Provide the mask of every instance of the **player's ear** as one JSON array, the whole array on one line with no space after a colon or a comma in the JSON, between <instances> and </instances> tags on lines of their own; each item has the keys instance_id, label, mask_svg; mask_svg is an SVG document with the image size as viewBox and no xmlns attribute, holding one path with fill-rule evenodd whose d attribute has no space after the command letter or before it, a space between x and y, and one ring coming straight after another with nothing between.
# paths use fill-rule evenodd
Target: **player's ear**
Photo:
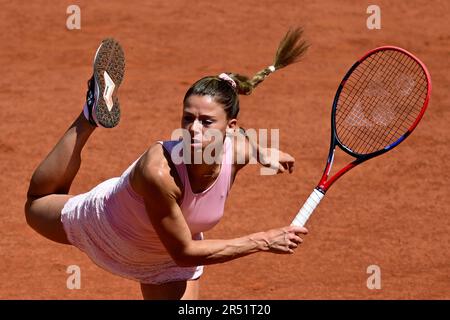
<instances>
[{"instance_id":1,"label":"player's ear","mask_svg":"<svg viewBox=\"0 0 450 320\"><path fill-rule=\"evenodd\" d=\"M228 120L226 131L228 133L233 133L234 131L237 127L237 119L230 119L232 120Z\"/></svg>"}]
</instances>

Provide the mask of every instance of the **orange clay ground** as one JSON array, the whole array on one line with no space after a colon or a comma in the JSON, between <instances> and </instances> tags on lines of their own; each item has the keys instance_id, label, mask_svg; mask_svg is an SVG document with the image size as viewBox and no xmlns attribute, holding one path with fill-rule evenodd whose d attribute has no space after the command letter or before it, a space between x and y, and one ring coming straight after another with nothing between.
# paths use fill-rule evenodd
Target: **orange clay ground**
<instances>
[{"instance_id":1,"label":"orange clay ground","mask_svg":"<svg viewBox=\"0 0 450 320\"><path fill-rule=\"evenodd\" d=\"M53 243L41 237L26 225L23 209L30 175L81 110L95 50L104 37L113 36L123 44L127 61L125 80L120 90L123 115L120 125L112 130L97 130L84 150L82 166L70 192L75 194L87 191L103 180L118 175L154 141L168 138L179 124L182 98L189 85L201 77L227 71L250 75L271 64L278 43L290 26L304 25L311 48L302 61L270 76L252 95L241 99L240 125L249 128L280 128L280 148L296 157L296 170L292 175L260 176L256 165L245 168L234 183L221 224L205 234L207 238L231 238L288 224L320 178L328 150L331 103L340 80L353 62L368 50L381 45L396 45L413 52L428 66L434 84L429 107L416 131L400 146L390 153L364 164L348 174L331 189L307 225L310 232L301 248L294 255L284 256L261 253L220 265L207 266L201 281L201 299L450 299L449 209L450 153L449 142L450 68L449 3L445 1L376 1L381 8L382 30L368 30L366 25L368 1L205 1L111 1L76 1L81 9L81 30L67 30L66 25L68 1L51 4L47 1L4 2L0 11L0 119L0 199L2 206L0 212L0 299L141 299L138 283L120 278L100 269L76 248ZM68 265L78 265L81 269L81 290L67 290ZM370 264L381 267L381 290L369 290L366 285Z\"/></svg>"}]
</instances>

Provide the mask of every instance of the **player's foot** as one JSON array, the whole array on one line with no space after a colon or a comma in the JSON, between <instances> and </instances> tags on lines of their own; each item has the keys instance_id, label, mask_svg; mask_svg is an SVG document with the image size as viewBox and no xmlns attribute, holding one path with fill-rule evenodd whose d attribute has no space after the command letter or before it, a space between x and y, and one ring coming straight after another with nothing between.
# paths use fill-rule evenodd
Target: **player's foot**
<instances>
[{"instance_id":1,"label":"player's foot","mask_svg":"<svg viewBox=\"0 0 450 320\"><path fill-rule=\"evenodd\" d=\"M103 39L96 53L93 66L93 75L88 82L88 88L86 96L86 102L84 108L84 114L91 124L95 126L99 126L109 128L115 127L120 121L120 108L117 93L124 76L125 62L123 49L117 41L111 38Z\"/></svg>"}]
</instances>

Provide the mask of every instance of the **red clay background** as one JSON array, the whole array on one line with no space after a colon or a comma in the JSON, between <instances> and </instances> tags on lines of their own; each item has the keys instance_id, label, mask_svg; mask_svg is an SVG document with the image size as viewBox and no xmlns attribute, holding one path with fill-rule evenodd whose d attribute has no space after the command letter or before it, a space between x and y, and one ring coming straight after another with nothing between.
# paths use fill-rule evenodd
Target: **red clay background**
<instances>
[{"instance_id":1,"label":"red clay background","mask_svg":"<svg viewBox=\"0 0 450 320\"><path fill-rule=\"evenodd\" d=\"M189 85L201 77L228 71L250 75L271 64L278 43L290 26L304 25L311 47L303 61L270 76L252 95L241 99L240 125L253 128L280 128L281 149L296 157L296 170L293 175L260 176L258 166L248 166L238 178L231 192L222 222L205 236L209 238L231 238L288 224L320 178L328 150L330 107L338 84L350 65L366 51L381 45L396 45L413 52L428 66L434 84L429 107L417 130L398 148L353 170L332 188L307 225L311 233L295 255L257 254L225 264L208 266L201 281L201 299L423 299L450 298L449 210L450 152L449 143L450 67L449 1L256 1L171 1L75 1L81 7L81 30L68 31L66 9L74 1L1 2L0 19L0 111L1 229L0 299L141 299L138 283L114 276L98 268L77 248L55 244L39 236L26 225L23 208L31 174L81 110L94 53L102 37L113 36L123 44L127 61L125 80L121 89L122 123L114 130L97 130L84 150L82 167L73 185L72 193L85 192L106 178L117 176L155 140L166 139L179 124L182 98ZM372 3L381 7L382 30L368 30L366 9ZM382 290L369 290L366 285L368 266L374 264L381 267ZM66 268L73 264L81 266L81 290L68 290Z\"/></svg>"}]
</instances>

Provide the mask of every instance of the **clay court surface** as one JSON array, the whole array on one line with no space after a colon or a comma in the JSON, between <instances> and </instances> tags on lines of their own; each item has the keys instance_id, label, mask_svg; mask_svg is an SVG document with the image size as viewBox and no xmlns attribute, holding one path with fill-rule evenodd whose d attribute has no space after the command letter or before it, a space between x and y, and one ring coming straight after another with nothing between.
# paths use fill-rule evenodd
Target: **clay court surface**
<instances>
[{"instance_id":1,"label":"clay court surface","mask_svg":"<svg viewBox=\"0 0 450 320\"><path fill-rule=\"evenodd\" d=\"M71 190L73 194L85 192L107 178L120 175L153 141L170 138L171 131L179 126L182 99L189 85L201 77L228 71L250 75L271 64L278 42L290 26L304 25L311 47L303 61L270 76L251 96L241 98L240 124L247 128L280 128L280 148L296 157L296 170L292 175L260 176L256 165L246 167L234 183L222 222L206 234L206 238L232 238L289 224L320 178L328 150L331 103L340 80L352 63L366 51L381 45L396 45L413 52L428 66L433 82L433 90L429 107L416 131L398 148L355 169L334 185L307 225L310 232L301 248L293 255L256 254L221 265L207 266L201 281L201 299L450 299L449 207L450 157L449 139L450 99L450 4L446 1L197 1L123 1L75 1L81 7L81 30L68 31L66 9L73 1L1 2L0 19L0 117L0 197L1 207L0 231L0 299L141 299L138 283L117 277L97 267L77 248L52 243L41 237L26 225L23 209L30 175L79 113L84 102L86 83L91 74L91 62L98 44L105 37L114 36L125 49L127 68L120 94L123 116L120 125L112 130L96 130L84 150L82 166ZM380 5L382 21L381 30L367 30L368 4ZM67 268L70 264L81 267L81 290L66 289ZM381 290L369 290L366 284L370 264L381 267Z\"/></svg>"}]
</instances>

